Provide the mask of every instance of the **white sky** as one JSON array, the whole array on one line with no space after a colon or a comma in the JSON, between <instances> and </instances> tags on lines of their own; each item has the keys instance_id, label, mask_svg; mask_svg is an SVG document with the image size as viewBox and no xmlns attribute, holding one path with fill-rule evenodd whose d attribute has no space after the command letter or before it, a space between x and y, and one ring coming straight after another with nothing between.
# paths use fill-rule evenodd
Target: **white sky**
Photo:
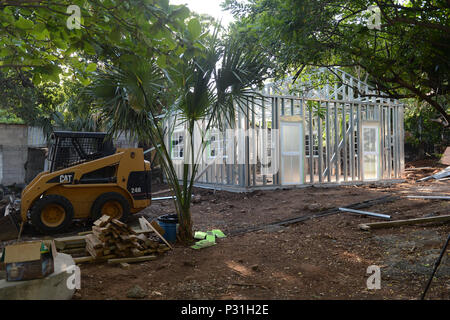
<instances>
[{"instance_id":1,"label":"white sky","mask_svg":"<svg viewBox=\"0 0 450 320\"><path fill-rule=\"evenodd\" d=\"M207 14L214 17L220 21L221 20L223 26L227 26L230 22L234 20L233 16L227 11L223 11L220 5L223 0L169 0L169 3L174 5L183 4L187 5L190 10L200 14Z\"/></svg>"}]
</instances>

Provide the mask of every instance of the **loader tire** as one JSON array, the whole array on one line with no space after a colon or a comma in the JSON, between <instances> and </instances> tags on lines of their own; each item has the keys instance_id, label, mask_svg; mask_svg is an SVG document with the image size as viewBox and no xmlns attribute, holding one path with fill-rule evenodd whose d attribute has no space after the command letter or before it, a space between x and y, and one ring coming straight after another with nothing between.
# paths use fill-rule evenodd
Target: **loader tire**
<instances>
[{"instance_id":1,"label":"loader tire","mask_svg":"<svg viewBox=\"0 0 450 320\"><path fill-rule=\"evenodd\" d=\"M72 222L74 211L72 204L67 198L59 195L47 195L36 201L31 211L31 221L33 226L39 231L44 234L51 234L64 231Z\"/></svg>"},{"instance_id":2,"label":"loader tire","mask_svg":"<svg viewBox=\"0 0 450 320\"><path fill-rule=\"evenodd\" d=\"M116 219L122 221L126 221L130 214L130 206L128 201L125 197L118 193L114 192L109 192L101 195L96 199L92 206L91 212L91 216L94 221L98 219L103 215L109 215Z\"/></svg>"}]
</instances>

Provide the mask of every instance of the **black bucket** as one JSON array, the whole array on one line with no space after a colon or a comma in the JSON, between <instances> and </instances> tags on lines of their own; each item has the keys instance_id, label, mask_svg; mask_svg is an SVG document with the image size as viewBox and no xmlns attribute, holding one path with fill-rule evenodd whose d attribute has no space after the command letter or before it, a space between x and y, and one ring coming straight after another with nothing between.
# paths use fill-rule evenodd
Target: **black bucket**
<instances>
[{"instance_id":1,"label":"black bucket","mask_svg":"<svg viewBox=\"0 0 450 320\"><path fill-rule=\"evenodd\" d=\"M165 223L173 223L177 224L178 222L178 215L176 214L168 214L158 217L158 221Z\"/></svg>"}]
</instances>

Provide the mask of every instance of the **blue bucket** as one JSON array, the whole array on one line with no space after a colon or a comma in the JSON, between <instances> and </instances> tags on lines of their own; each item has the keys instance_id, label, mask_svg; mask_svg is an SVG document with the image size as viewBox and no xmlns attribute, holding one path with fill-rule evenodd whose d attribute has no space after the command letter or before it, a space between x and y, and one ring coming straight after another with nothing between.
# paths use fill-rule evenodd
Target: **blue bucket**
<instances>
[{"instance_id":1,"label":"blue bucket","mask_svg":"<svg viewBox=\"0 0 450 320\"><path fill-rule=\"evenodd\" d=\"M158 220L158 224L163 228L165 232L163 236L168 242L174 243L176 242L177 228L178 218L177 214L169 214L161 216L156 220Z\"/></svg>"}]
</instances>

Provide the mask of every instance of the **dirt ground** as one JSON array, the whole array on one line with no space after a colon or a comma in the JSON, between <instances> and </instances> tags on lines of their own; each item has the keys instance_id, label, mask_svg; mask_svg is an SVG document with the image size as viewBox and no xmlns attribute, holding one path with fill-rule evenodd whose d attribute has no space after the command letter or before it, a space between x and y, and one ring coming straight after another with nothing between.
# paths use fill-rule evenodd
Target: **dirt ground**
<instances>
[{"instance_id":1,"label":"dirt ground","mask_svg":"<svg viewBox=\"0 0 450 320\"><path fill-rule=\"evenodd\" d=\"M215 246L198 250L176 245L173 251L169 251L154 261L130 265L128 269L106 264L91 264L81 265L81 290L76 292L74 299L127 299L128 291L137 285L142 288L147 299L419 299L437 258L450 230L450 224L432 225L419 225L369 231L358 230L359 223L380 221L376 218L343 212L290 225L286 227L270 227L259 231L232 235L238 230L255 226L261 226L284 219L315 214L322 211L388 195L396 195L402 197L397 201L362 209L391 215L393 219L401 219L450 214L450 201L406 199L404 195L450 195L450 181L414 182L419 178L440 170L434 163L432 169L406 171L406 182L392 185L374 185L321 188L312 187L300 189L233 193L200 189L195 189L195 194L200 200L192 205L192 211L195 230L221 229L229 237L218 240ZM450 251L448 249L427 295L427 299L450 299ZM149 217L157 217L166 213L173 213L173 204L168 200L155 202L143 214ZM367 290L367 267L375 264L381 268L381 289ZM425 165L421 163L408 165L417 167Z\"/></svg>"}]
</instances>

